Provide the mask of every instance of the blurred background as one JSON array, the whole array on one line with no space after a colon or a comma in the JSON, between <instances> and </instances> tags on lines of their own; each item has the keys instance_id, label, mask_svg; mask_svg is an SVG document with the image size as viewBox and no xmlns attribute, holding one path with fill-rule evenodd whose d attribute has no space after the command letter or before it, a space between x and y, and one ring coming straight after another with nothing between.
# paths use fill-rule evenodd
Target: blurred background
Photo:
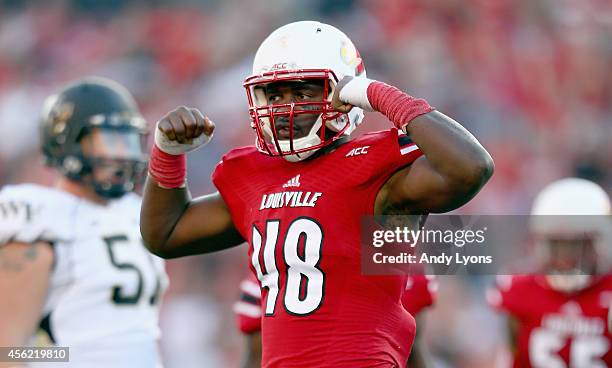
<instances>
[{"instance_id":1,"label":"blurred background","mask_svg":"<svg viewBox=\"0 0 612 368\"><path fill-rule=\"evenodd\" d=\"M43 98L67 82L86 75L108 76L129 87L151 126L165 113L181 104L197 107L216 122L215 139L204 149L190 155L189 176L191 192L197 195L214 191L209 176L223 153L239 145L252 144L255 136L249 126L246 98L241 83L250 72L252 58L260 42L277 27L296 20L318 20L333 24L348 34L362 54L369 77L386 81L428 101L466 126L484 145L495 158L496 173L484 190L458 213L487 214L527 214L533 197L545 184L565 176L581 176L595 181L611 192L612 186L612 2L605 0L380 0L297 1L177 0L170 1L96 0L34 1L0 0L0 185L25 182L53 183L54 173L43 167L38 147L37 120ZM214 255L170 261L167 268L172 282L162 310L163 348L166 367L236 367L240 360L244 342L235 327L231 307L238 294L238 284L247 271L246 246ZM423 333L439 367L493 367L502 355L505 332L503 321L485 304L484 289L490 277L441 277L438 304L427 313ZM387 124L378 114L369 114L359 132L388 128Z\"/></svg>"}]
</instances>

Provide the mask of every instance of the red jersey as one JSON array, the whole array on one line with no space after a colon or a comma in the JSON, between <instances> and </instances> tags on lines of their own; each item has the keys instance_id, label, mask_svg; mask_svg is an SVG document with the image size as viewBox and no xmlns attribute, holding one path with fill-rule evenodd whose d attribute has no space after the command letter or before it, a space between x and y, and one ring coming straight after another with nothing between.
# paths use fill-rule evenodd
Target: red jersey
<instances>
[{"instance_id":1,"label":"red jersey","mask_svg":"<svg viewBox=\"0 0 612 368\"><path fill-rule=\"evenodd\" d=\"M404 293L402 297L402 304L406 310L414 316L415 316L420 312L430 306L433 305L436 299L438 287L437 281L434 276L420 275L414 275L408 277Z\"/></svg>"},{"instance_id":2,"label":"red jersey","mask_svg":"<svg viewBox=\"0 0 612 368\"><path fill-rule=\"evenodd\" d=\"M249 334L261 331L261 295L258 281L252 273L240 283L240 296L238 301L234 304L233 309L235 313L237 326L240 331L245 334ZM409 313L415 316L421 311L434 304L437 294L437 282L434 276L415 275L408 277L404 292L401 300L404 307Z\"/></svg>"},{"instance_id":3,"label":"red jersey","mask_svg":"<svg viewBox=\"0 0 612 368\"><path fill-rule=\"evenodd\" d=\"M600 278L586 289L570 294L557 291L548 286L543 276L527 275L523 276L500 276L496 290L492 290L488 296L489 302L494 306L507 312L518 321L517 341L513 367L519 368L592 367L596 368L612 366L612 338L607 327L608 312L612 298L612 275Z\"/></svg>"},{"instance_id":4,"label":"red jersey","mask_svg":"<svg viewBox=\"0 0 612 368\"><path fill-rule=\"evenodd\" d=\"M213 180L229 209L235 227L249 244L252 271L256 274L262 289L262 367L402 367L406 364L415 332L415 319L402 307L401 299L406 281L406 276L362 276L360 269L361 216L373 215L375 198L379 190L392 174L413 162L422 153L407 137L399 134L396 128L386 131L366 134L314 159L291 163L280 157L271 157L260 153L253 147L238 148L225 155L213 173Z\"/></svg>"}]
</instances>

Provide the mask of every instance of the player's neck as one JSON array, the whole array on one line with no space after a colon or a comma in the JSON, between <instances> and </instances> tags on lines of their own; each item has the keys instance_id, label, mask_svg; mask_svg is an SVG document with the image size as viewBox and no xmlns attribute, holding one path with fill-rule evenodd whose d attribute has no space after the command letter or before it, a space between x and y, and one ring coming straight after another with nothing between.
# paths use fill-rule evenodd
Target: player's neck
<instances>
[{"instance_id":1,"label":"player's neck","mask_svg":"<svg viewBox=\"0 0 612 368\"><path fill-rule=\"evenodd\" d=\"M71 194L77 197L90 201L100 205L106 205L108 202L108 200L102 197L97 194L90 188L86 186L79 182L71 180L65 177L61 177L56 183L55 187L66 192Z\"/></svg>"}]
</instances>

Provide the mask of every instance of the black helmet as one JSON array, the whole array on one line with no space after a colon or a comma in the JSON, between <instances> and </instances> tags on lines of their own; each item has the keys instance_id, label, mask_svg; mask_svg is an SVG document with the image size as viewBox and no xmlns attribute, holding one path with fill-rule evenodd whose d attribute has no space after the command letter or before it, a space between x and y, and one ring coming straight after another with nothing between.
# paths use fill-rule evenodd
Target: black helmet
<instances>
[{"instance_id":1,"label":"black helmet","mask_svg":"<svg viewBox=\"0 0 612 368\"><path fill-rule=\"evenodd\" d=\"M126 88L116 82L105 78L89 77L72 83L59 92L47 98L42 111L41 134L41 147L47 164L56 168L70 179L80 181L90 186L100 195L107 198L116 198L133 189L135 184L142 176L146 164L139 138L146 134L146 125L133 98ZM108 133L136 136L138 141L136 152L128 158L94 157L83 153L81 142L84 137L93 132L96 128ZM104 165L112 165L115 177L111 180L97 180L93 172Z\"/></svg>"}]
</instances>

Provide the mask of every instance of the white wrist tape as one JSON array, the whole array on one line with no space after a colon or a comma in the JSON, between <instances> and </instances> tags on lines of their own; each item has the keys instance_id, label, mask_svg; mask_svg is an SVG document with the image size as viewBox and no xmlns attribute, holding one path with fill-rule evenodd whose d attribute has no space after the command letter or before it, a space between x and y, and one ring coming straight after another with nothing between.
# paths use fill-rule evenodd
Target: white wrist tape
<instances>
[{"instance_id":1,"label":"white wrist tape","mask_svg":"<svg viewBox=\"0 0 612 368\"><path fill-rule=\"evenodd\" d=\"M369 85L376 81L371 79L360 77L354 77L351 81L342 88L339 96L341 101L352 105L361 108L366 111L374 111L368 99L367 94L367 90Z\"/></svg>"},{"instance_id":2,"label":"white wrist tape","mask_svg":"<svg viewBox=\"0 0 612 368\"><path fill-rule=\"evenodd\" d=\"M176 141L168 139L163 132L161 132L156 126L155 131L155 137L154 137L156 146L162 151L169 154L174 155L180 155L194 150L207 144L212 138L212 134L209 136L203 133L198 137L193 139L191 143L180 143Z\"/></svg>"}]
</instances>

